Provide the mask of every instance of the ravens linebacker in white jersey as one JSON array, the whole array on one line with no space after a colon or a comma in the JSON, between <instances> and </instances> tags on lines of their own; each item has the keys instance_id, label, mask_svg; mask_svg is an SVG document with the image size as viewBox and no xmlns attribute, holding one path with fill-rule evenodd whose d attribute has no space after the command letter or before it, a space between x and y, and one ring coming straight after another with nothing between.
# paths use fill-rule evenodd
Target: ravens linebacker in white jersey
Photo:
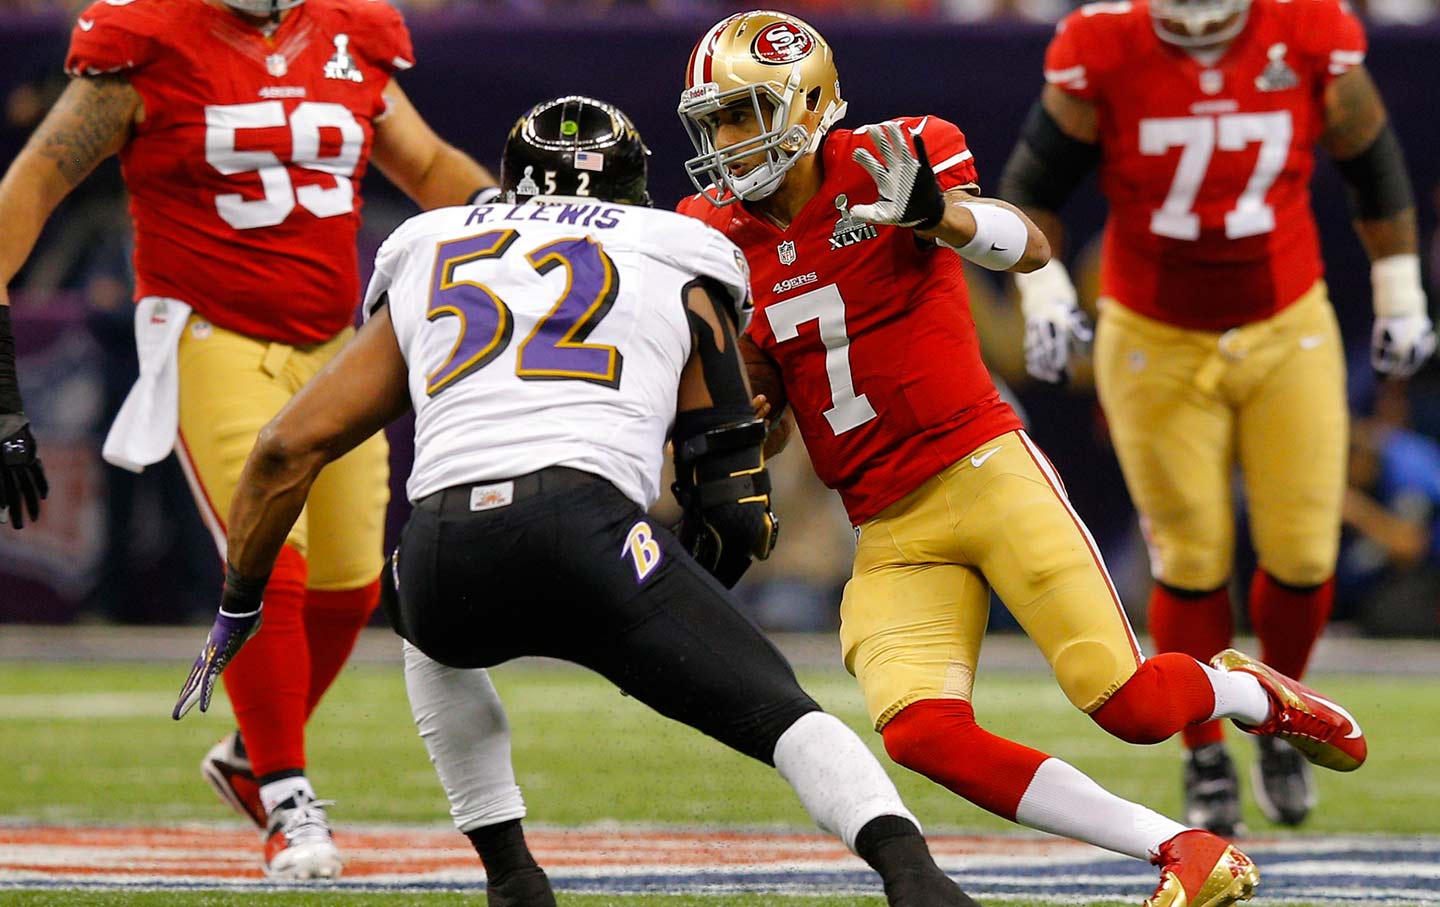
<instances>
[{"instance_id":1,"label":"ravens linebacker in white jersey","mask_svg":"<svg viewBox=\"0 0 1440 907\"><path fill-rule=\"evenodd\" d=\"M368 320L353 342L267 425L246 465L229 517L227 581L219 619L181 694L177 717L198 701L204 711L215 679L258 622L265 578L319 468L412 408L416 414L415 462L406 491L415 507L387 572L386 612L407 645L407 681L417 719L460 823L486 863L491 907L552 907L549 883L525 847L503 713L481 669L525 654L563 658L593 669L656 710L778 769L819 825L838 836L881 875L889 904L910 907L973 907L974 903L935 865L917 825L878 763L856 736L802 691L785 659L736 609L727 591L754 558L767 556L777 536L762 452L764 424L754 418L736 338L748 320L750 300L744 257L723 235L691 218L646 207L646 149L629 118L612 106L580 96L538 104L515 124L504 153L501 202L431 211L402 224L381 249L365 303ZM684 518L678 537L645 513L658 497L662 450L672 440Z\"/></svg>"}]
</instances>

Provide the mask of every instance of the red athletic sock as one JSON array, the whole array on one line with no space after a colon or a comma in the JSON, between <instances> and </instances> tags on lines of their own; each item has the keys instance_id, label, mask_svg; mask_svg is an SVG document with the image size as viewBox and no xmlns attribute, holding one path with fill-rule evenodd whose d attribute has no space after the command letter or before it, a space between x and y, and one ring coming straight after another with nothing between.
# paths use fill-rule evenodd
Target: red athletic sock
<instances>
[{"instance_id":1,"label":"red athletic sock","mask_svg":"<svg viewBox=\"0 0 1440 907\"><path fill-rule=\"evenodd\" d=\"M1297 679L1302 678L1314 646L1328 621L1334 599L1334 581L1333 576L1320 585L1303 590L1283 585L1263 570L1257 569L1252 580L1249 607L1251 621L1260 643L1260 660L1282 673Z\"/></svg>"},{"instance_id":2,"label":"red athletic sock","mask_svg":"<svg viewBox=\"0 0 1440 907\"><path fill-rule=\"evenodd\" d=\"M1172 652L1155 655L1141 664L1135 673L1098 709L1091 714L1092 719L1109 733L1125 741L1138 744L1153 744L1166 740L1198 722L1205 722L1215 712L1215 694L1211 683L1203 668L1191 656Z\"/></svg>"},{"instance_id":3,"label":"red athletic sock","mask_svg":"<svg viewBox=\"0 0 1440 907\"><path fill-rule=\"evenodd\" d=\"M310 668L306 715L311 714L346 662L362 629L368 622L379 601L379 578L366 586L347 590L307 590L304 612L304 627L310 654Z\"/></svg>"},{"instance_id":4,"label":"red athletic sock","mask_svg":"<svg viewBox=\"0 0 1440 907\"><path fill-rule=\"evenodd\" d=\"M307 716L306 699L309 681L309 656L303 618L307 565L304 557L288 545L282 548L264 594L261 628L236 657L222 675L255 775L262 776L285 770L304 770L304 727Z\"/></svg>"},{"instance_id":5,"label":"red athletic sock","mask_svg":"<svg viewBox=\"0 0 1440 907\"><path fill-rule=\"evenodd\" d=\"M970 702L952 699L932 699L916 702L906 707L883 728L882 734L887 751L896 762L933 780L969 801L1006 819L1015 821L1018 806L1041 764L1050 757L1045 754L987 732L977 725Z\"/></svg>"},{"instance_id":6,"label":"red athletic sock","mask_svg":"<svg viewBox=\"0 0 1440 907\"><path fill-rule=\"evenodd\" d=\"M1180 593L1157 582L1152 590L1149 605L1149 629L1158 652L1180 652L1208 664L1210 658L1231 644L1233 633L1233 616L1227 587L1201 594ZM1223 740L1223 724L1219 721L1184 726L1181 732L1183 744L1189 749Z\"/></svg>"}]
</instances>

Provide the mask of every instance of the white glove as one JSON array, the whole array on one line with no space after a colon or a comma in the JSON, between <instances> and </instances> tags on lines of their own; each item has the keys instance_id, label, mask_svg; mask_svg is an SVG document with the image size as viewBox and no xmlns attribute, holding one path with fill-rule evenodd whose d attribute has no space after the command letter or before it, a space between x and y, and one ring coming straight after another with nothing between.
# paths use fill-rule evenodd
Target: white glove
<instances>
[{"instance_id":1,"label":"white glove","mask_svg":"<svg viewBox=\"0 0 1440 907\"><path fill-rule=\"evenodd\" d=\"M1027 372L1036 379L1053 384L1064 384L1068 378L1068 366L1071 358L1088 355L1094 336L1089 319L1078 306L1076 290L1064 265L1057 258L1034 272L1016 274L1015 279L1026 324L1024 345Z\"/></svg>"},{"instance_id":2,"label":"white glove","mask_svg":"<svg viewBox=\"0 0 1440 907\"><path fill-rule=\"evenodd\" d=\"M1426 302L1420 278L1420 267L1418 254L1400 254L1378 259L1372 263L1371 274L1375 321L1372 333L1371 362L1375 371L1391 377L1403 378L1414 374L1436 350L1436 336L1426 308Z\"/></svg>"},{"instance_id":3,"label":"white glove","mask_svg":"<svg viewBox=\"0 0 1440 907\"><path fill-rule=\"evenodd\" d=\"M883 159L883 163L866 149L855 149L851 157L871 175L881 196L874 204L854 205L849 211L857 218L876 225L891 225L928 230L940 224L945 212L945 202L930 163L923 138L914 133L914 152L906 142L901 127L893 121L886 121L873 134L875 144Z\"/></svg>"}]
</instances>

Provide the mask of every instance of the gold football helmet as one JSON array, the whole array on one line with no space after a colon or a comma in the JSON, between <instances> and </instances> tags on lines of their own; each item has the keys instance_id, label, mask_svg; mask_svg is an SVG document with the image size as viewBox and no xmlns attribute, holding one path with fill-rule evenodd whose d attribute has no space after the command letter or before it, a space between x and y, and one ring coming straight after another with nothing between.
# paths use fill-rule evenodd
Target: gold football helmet
<instances>
[{"instance_id":1,"label":"gold football helmet","mask_svg":"<svg viewBox=\"0 0 1440 907\"><path fill-rule=\"evenodd\" d=\"M701 194L719 207L741 199L754 201L767 197L778 188L786 172L798 158L816 150L825 132L843 116L847 106L841 95L831 47L811 26L794 16L774 11L751 11L730 16L709 29L692 51L678 111L698 154L686 163L687 172ZM749 104L761 129L759 136L721 148L716 148L714 114L735 104ZM760 153L765 154L765 162L738 176L730 171L734 163Z\"/></svg>"}]
</instances>

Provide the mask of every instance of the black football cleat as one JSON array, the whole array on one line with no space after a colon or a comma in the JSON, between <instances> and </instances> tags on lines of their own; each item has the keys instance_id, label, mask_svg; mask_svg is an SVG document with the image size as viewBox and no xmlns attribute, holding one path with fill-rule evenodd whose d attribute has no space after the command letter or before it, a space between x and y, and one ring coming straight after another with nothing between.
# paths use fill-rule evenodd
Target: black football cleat
<instances>
[{"instance_id":1,"label":"black football cleat","mask_svg":"<svg viewBox=\"0 0 1440 907\"><path fill-rule=\"evenodd\" d=\"M556 907L556 900L548 878L542 869L537 866L514 871L499 880L488 883L486 889L487 907Z\"/></svg>"},{"instance_id":2,"label":"black football cleat","mask_svg":"<svg viewBox=\"0 0 1440 907\"><path fill-rule=\"evenodd\" d=\"M1200 828L1227 839L1243 835L1245 830L1241 815L1237 771L1222 741L1187 750L1184 768L1184 823L1193 828Z\"/></svg>"},{"instance_id":3,"label":"black football cleat","mask_svg":"<svg viewBox=\"0 0 1440 907\"><path fill-rule=\"evenodd\" d=\"M1264 815L1272 822L1287 826L1299 826L1318 802L1318 793L1310 764L1303 755L1283 740L1272 737L1259 737L1256 741L1258 745L1258 759L1252 767L1252 785L1257 803Z\"/></svg>"}]
</instances>

